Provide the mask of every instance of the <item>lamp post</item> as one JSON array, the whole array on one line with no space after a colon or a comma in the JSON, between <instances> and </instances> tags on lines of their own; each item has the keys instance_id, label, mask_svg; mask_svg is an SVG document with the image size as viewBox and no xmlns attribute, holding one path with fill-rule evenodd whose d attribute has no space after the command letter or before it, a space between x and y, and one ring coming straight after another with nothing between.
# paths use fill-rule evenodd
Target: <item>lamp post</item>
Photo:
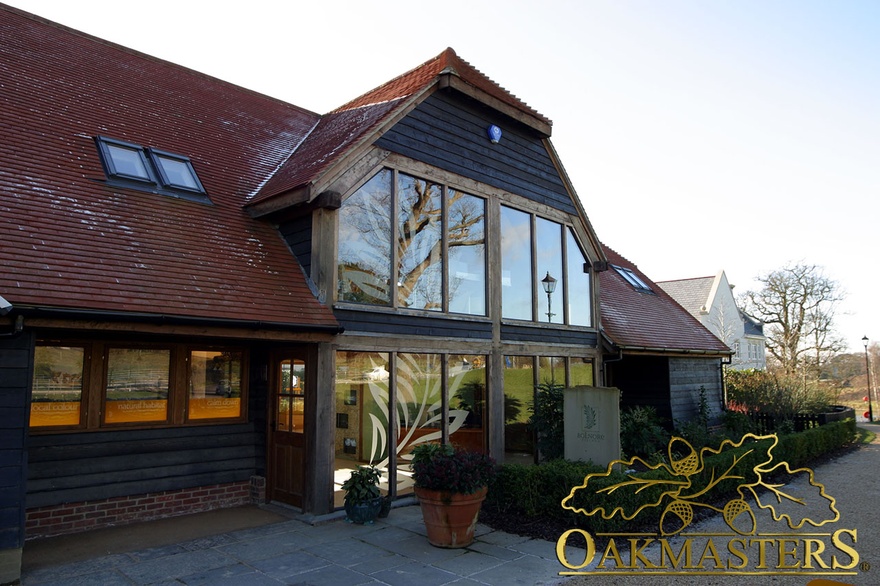
<instances>
[{"instance_id":1,"label":"lamp post","mask_svg":"<svg viewBox=\"0 0 880 586\"><path fill-rule=\"evenodd\" d=\"M872 380L869 356L868 351L869 338L865 335L862 339L864 345L865 353L867 382L868 416L869 422L873 422L872 397Z\"/></svg>"},{"instance_id":2,"label":"lamp post","mask_svg":"<svg viewBox=\"0 0 880 586\"><path fill-rule=\"evenodd\" d=\"M547 310L548 323L552 323L552 318L555 314L551 312L552 300L551 296L555 290L557 282L557 280L551 276L548 271L544 279L541 280L543 289L547 295L548 303L548 312Z\"/></svg>"},{"instance_id":3,"label":"lamp post","mask_svg":"<svg viewBox=\"0 0 880 586\"><path fill-rule=\"evenodd\" d=\"M543 289L547 295L548 307L547 315L548 319L548 323L552 323L552 318L555 314L551 311L552 305L552 295L556 288L557 280L551 276L548 270L545 277L541 282ZM553 362L553 358L550 358L551 384L555 386L555 372Z\"/></svg>"}]
</instances>

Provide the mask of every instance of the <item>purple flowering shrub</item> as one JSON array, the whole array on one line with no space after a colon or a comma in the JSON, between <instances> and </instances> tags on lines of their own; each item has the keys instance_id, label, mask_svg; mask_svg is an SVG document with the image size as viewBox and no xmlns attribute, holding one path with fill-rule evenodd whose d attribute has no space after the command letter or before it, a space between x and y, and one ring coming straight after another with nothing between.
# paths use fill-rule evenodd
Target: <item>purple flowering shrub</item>
<instances>
[{"instance_id":1,"label":"purple flowering shrub","mask_svg":"<svg viewBox=\"0 0 880 586\"><path fill-rule=\"evenodd\" d=\"M422 444L413 449L413 474L416 486L425 489L468 494L474 493L488 484L495 474L496 466L494 459L483 453L466 451L454 448L449 444L444 445L436 444Z\"/></svg>"}]
</instances>

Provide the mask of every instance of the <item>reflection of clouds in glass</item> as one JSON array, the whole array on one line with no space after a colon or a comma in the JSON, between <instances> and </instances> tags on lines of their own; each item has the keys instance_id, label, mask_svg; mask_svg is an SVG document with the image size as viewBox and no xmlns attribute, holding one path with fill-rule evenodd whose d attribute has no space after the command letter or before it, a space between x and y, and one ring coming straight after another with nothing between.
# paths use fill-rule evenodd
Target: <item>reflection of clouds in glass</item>
<instances>
[{"instance_id":1,"label":"reflection of clouds in glass","mask_svg":"<svg viewBox=\"0 0 880 586\"><path fill-rule=\"evenodd\" d=\"M530 257L531 241L529 216L521 212L506 209L502 207L502 233L501 246L503 258L509 258L512 260L520 260Z\"/></svg>"}]
</instances>

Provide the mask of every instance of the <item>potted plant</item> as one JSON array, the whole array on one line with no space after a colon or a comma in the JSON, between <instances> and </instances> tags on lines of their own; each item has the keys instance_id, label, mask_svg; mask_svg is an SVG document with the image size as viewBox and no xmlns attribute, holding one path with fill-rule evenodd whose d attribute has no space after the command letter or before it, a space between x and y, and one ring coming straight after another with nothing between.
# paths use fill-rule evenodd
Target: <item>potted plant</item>
<instances>
[{"instance_id":1,"label":"potted plant","mask_svg":"<svg viewBox=\"0 0 880 586\"><path fill-rule=\"evenodd\" d=\"M352 471L351 476L342 484L342 488L346 493L344 499L344 506L349 522L359 524L371 524L379 514L382 508L383 500L378 486L381 473L378 469L372 466L359 466L356 470Z\"/></svg>"},{"instance_id":2,"label":"potted plant","mask_svg":"<svg viewBox=\"0 0 880 586\"><path fill-rule=\"evenodd\" d=\"M448 548L467 547L474 540L474 531L481 506L488 489L488 484L495 474L495 461L484 453L458 450L447 444L427 443L414 447L412 463L415 492L420 504L429 542L434 546Z\"/></svg>"}]
</instances>

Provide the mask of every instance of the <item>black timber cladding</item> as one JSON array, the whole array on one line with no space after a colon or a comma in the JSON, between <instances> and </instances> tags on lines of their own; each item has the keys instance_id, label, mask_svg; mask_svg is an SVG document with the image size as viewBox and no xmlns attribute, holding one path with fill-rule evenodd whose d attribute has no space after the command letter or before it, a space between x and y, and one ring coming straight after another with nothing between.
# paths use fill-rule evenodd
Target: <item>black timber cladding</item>
<instances>
[{"instance_id":1,"label":"black timber cladding","mask_svg":"<svg viewBox=\"0 0 880 586\"><path fill-rule=\"evenodd\" d=\"M425 336L449 338L465 338L485 340L490 340L492 336L492 324L484 321L468 321L461 319L455 319L417 315L404 315L381 312L362 311L336 308L334 312L337 319L348 332L367 332L388 334Z\"/></svg>"},{"instance_id":2,"label":"black timber cladding","mask_svg":"<svg viewBox=\"0 0 880 586\"><path fill-rule=\"evenodd\" d=\"M377 146L458 174L571 214L577 214L576 208L541 138L525 126L469 99L455 97L445 92L437 92L428 98L375 142ZM497 124L504 132L499 144L491 144L486 133L489 124Z\"/></svg>"},{"instance_id":3,"label":"black timber cladding","mask_svg":"<svg viewBox=\"0 0 880 586\"><path fill-rule=\"evenodd\" d=\"M282 236L287 243L290 249L300 262L306 275L310 275L312 236L312 217L310 213L303 216L284 223L279 226L279 230Z\"/></svg>"},{"instance_id":4,"label":"black timber cladding","mask_svg":"<svg viewBox=\"0 0 880 586\"><path fill-rule=\"evenodd\" d=\"M527 342L544 343L575 344L587 347L596 347L598 342L597 332L592 331L561 329L553 329L546 327L539 327L527 325L521 325L501 324L501 340L505 342Z\"/></svg>"},{"instance_id":5,"label":"black timber cladding","mask_svg":"<svg viewBox=\"0 0 880 586\"><path fill-rule=\"evenodd\" d=\"M27 467L27 453L25 449L28 420L34 338L32 334L26 332L18 336L0 338L0 551L20 549L24 543L25 509L24 505Z\"/></svg>"},{"instance_id":6,"label":"black timber cladding","mask_svg":"<svg viewBox=\"0 0 880 586\"><path fill-rule=\"evenodd\" d=\"M32 436L30 442L27 493L27 508L31 508L188 488L206 485L246 481L254 474L257 437L252 424L181 427L174 428L43 435Z\"/></svg>"}]
</instances>

